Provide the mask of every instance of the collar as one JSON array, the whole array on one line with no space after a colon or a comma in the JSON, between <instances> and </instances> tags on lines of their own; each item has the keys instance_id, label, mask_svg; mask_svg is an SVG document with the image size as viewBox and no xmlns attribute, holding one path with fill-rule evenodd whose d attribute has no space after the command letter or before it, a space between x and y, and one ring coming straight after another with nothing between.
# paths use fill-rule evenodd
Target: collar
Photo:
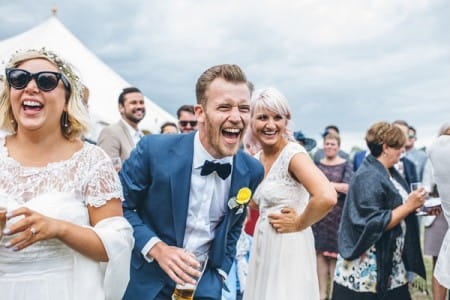
<instances>
[{"instance_id":1,"label":"collar","mask_svg":"<svg viewBox=\"0 0 450 300\"><path fill-rule=\"evenodd\" d=\"M132 127L122 118L121 119L121 120L126 127L132 138L133 137L134 137L138 135L140 137L144 136L143 135L141 131L139 129L137 130Z\"/></svg>"},{"instance_id":2,"label":"collar","mask_svg":"<svg viewBox=\"0 0 450 300\"><path fill-rule=\"evenodd\" d=\"M199 137L199 132L197 131L195 132L194 141L193 166L194 170L195 169L201 168L204 164L205 160L209 160L214 162L225 163L230 163L232 166L233 160L233 156L229 156L218 159L213 158L211 154L208 153L201 143Z\"/></svg>"}]
</instances>

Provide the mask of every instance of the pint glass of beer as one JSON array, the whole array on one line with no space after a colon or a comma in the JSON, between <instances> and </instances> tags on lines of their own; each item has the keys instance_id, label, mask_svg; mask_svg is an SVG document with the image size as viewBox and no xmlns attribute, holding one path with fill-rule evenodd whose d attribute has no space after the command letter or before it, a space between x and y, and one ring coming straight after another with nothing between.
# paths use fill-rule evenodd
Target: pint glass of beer
<instances>
[{"instance_id":1,"label":"pint glass of beer","mask_svg":"<svg viewBox=\"0 0 450 300\"><path fill-rule=\"evenodd\" d=\"M6 215L7 211L6 196L5 194L0 192L0 243L3 237L3 232L4 228L6 225Z\"/></svg>"},{"instance_id":2,"label":"pint glass of beer","mask_svg":"<svg viewBox=\"0 0 450 300\"><path fill-rule=\"evenodd\" d=\"M185 283L185 285L183 285L177 284L174 292L172 296L172 300L193 300L196 288L201 278L201 276L198 278L196 278L196 282L195 284ZM207 264L208 256L205 252L205 254L194 254L195 258L199 263L200 265L198 269L201 273L202 275Z\"/></svg>"}]
</instances>

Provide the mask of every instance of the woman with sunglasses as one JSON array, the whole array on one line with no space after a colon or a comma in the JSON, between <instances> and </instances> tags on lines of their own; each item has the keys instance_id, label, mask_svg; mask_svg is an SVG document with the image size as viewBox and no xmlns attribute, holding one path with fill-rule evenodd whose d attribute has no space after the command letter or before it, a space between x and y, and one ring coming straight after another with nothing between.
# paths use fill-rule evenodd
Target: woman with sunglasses
<instances>
[{"instance_id":1,"label":"woman with sunglasses","mask_svg":"<svg viewBox=\"0 0 450 300\"><path fill-rule=\"evenodd\" d=\"M43 300L80 299L121 299L128 280L130 255L133 242L131 225L122 217L121 199L122 193L120 182L109 158L101 149L91 144L83 143L80 138L87 131L88 113L82 99L82 84L72 67L52 52L43 49L16 53L11 59L5 71L6 79L0 95L0 128L9 131L9 135L0 139L0 194L7 195L0 200L7 208L7 221L0 247L0 298L8 300L33 299Z\"/></svg>"}]
</instances>

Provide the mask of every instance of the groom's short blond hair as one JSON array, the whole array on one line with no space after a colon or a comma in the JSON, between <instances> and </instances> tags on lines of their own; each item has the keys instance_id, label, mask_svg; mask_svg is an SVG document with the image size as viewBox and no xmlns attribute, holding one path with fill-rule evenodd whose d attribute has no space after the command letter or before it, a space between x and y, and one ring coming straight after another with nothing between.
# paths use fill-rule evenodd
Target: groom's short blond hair
<instances>
[{"instance_id":1,"label":"groom's short blond hair","mask_svg":"<svg viewBox=\"0 0 450 300\"><path fill-rule=\"evenodd\" d=\"M197 104L205 104L207 100L205 95L206 91L212 82L217 78L222 78L227 81L237 84L242 83L246 84L252 93L253 86L247 79L245 74L239 66L234 64L224 64L220 65L214 66L204 71L198 79L196 85L196 92Z\"/></svg>"}]
</instances>

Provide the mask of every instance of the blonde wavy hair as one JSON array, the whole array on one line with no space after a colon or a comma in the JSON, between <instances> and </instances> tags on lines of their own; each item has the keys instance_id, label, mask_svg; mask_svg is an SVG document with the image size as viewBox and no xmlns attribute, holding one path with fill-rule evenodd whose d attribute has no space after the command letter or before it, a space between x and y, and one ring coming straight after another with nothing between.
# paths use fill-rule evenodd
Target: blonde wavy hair
<instances>
[{"instance_id":1,"label":"blonde wavy hair","mask_svg":"<svg viewBox=\"0 0 450 300\"><path fill-rule=\"evenodd\" d=\"M15 68L27 61L34 59L44 59L55 65L62 74L66 77L70 84L70 91L66 90L67 124L69 126L66 127L63 120L64 112L61 116L61 133L66 139L71 140L78 138L87 133L89 129L89 115L86 104L83 101L83 85L73 66L51 51L44 48L38 50L32 49L25 51L15 53L7 63L6 68ZM12 132L16 132L18 126L12 111L10 100L10 91L11 87L5 77L1 90L0 97L0 128Z\"/></svg>"}]
</instances>

